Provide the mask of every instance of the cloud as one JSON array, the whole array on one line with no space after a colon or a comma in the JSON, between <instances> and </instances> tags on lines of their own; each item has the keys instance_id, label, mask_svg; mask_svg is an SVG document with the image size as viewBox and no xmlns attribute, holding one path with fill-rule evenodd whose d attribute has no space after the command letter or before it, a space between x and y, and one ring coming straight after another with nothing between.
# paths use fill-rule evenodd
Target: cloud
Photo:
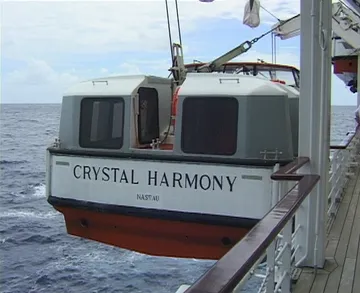
<instances>
[{"instance_id":1,"label":"cloud","mask_svg":"<svg viewBox=\"0 0 360 293\"><path fill-rule=\"evenodd\" d=\"M32 59L33 60L28 61L27 66L19 70L15 70L6 75L4 79L4 83L11 85L18 84L35 85L35 86L47 84L51 84L68 85L79 81L79 77L71 73L67 72L60 73L56 71L48 65L45 61Z\"/></svg>"},{"instance_id":2,"label":"cloud","mask_svg":"<svg viewBox=\"0 0 360 293\"><path fill-rule=\"evenodd\" d=\"M99 72L102 76L110 76L129 75L133 75L150 74L147 72L141 71L138 65L134 63L133 64L126 62L124 63L123 63L114 70L110 70L106 68L101 68Z\"/></svg>"},{"instance_id":3,"label":"cloud","mask_svg":"<svg viewBox=\"0 0 360 293\"><path fill-rule=\"evenodd\" d=\"M69 52L73 53L80 52L106 53L112 51L135 51L140 52L147 51L168 50L168 37L166 15L164 1L156 0L145 0L141 1L111 1L43 2L3 2L3 55L15 58L28 58L37 55ZM179 0L179 8L182 33L187 34L195 31L208 20L219 19L235 19L242 20L245 1L233 0L216 0L212 3L202 3L196 0ZM291 16L298 12L298 1L268 0L265 5L279 17L283 18ZM174 40L177 41L176 19L174 1L168 0ZM262 10L262 20L275 22L273 17Z\"/></svg>"},{"instance_id":4,"label":"cloud","mask_svg":"<svg viewBox=\"0 0 360 293\"><path fill-rule=\"evenodd\" d=\"M70 70L66 72L57 72L43 60L31 59L23 68L10 72L4 76L2 87L2 103L49 103L60 102L62 95L66 88L80 81L82 78L76 74L76 70Z\"/></svg>"},{"instance_id":5,"label":"cloud","mask_svg":"<svg viewBox=\"0 0 360 293\"><path fill-rule=\"evenodd\" d=\"M68 86L81 80L102 76L132 74L150 74L168 76L170 66L168 33L164 0L119 1L85 1L61 2L55 1L23 2L7 1L2 3L2 38L1 43L2 65L2 94L3 102L60 102L62 94ZM197 0L178 0L184 46L185 63L192 62L194 58L203 61L210 61L247 38L260 35L270 27L264 25L256 29L251 29L242 25L245 0L215 0L211 3L202 3ZM299 13L299 0L267 0L261 4L280 19L285 19ZM300 59L298 44L293 41L278 41L277 63L293 65L299 67ZM246 53L235 60L242 61L255 61L262 59L267 62L272 62L269 39L264 39ZM172 30L173 41L178 41L174 0L168 0ZM277 20L261 9L261 23L273 25Z\"/></svg>"},{"instance_id":6,"label":"cloud","mask_svg":"<svg viewBox=\"0 0 360 293\"><path fill-rule=\"evenodd\" d=\"M143 74L143 73L137 65L131 64L126 62L126 63L121 64L120 66L122 74L129 75Z\"/></svg>"}]
</instances>

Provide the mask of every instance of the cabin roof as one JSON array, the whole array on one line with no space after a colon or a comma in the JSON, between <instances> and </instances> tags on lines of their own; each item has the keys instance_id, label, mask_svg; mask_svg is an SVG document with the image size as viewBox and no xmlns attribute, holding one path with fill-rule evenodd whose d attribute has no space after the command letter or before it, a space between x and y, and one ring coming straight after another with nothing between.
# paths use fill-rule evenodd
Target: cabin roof
<instances>
[{"instance_id":1,"label":"cabin roof","mask_svg":"<svg viewBox=\"0 0 360 293\"><path fill-rule=\"evenodd\" d=\"M112 76L92 79L81 82L74 85L67 90L64 94L64 96L115 96L128 95L141 83L145 80L146 76L142 75L134 75L130 76Z\"/></svg>"},{"instance_id":2,"label":"cabin roof","mask_svg":"<svg viewBox=\"0 0 360 293\"><path fill-rule=\"evenodd\" d=\"M289 98L299 98L299 93L300 95L299 89L294 87L282 84L278 83L280 84L276 84L287 92Z\"/></svg>"},{"instance_id":3,"label":"cabin roof","mask_svg":"<svg viewBox=\"0 0 360 293\"><path fill-rule=\"evenodd\" d=\"M239 75L228 73L220 73L214 72L212 73L188 73L185 81L181 87L180 95L195 95L199 96L204 95L230 95L234 96L251 95L286 95L288 91L284 87L265 78L255 76ZM68 89L63 96L95 96L99 97L114 96L128 96L133 94L142 85L151 87L154 83L170 84L171 80L167 78L161 77L141 75L121 75L117 76L111 76L92 79L78 83Z\"/></svg>"},{"instance_id":4,"label":"cabin roof","mask_svg":"<svg viewBox=\"0 0 360 293\"><path fill-rule=\"evenodd\" d=\"M270 80L253 76L239 75L220 73L188 73L185 82L181 85L181 89L179 95L183 96L188 95L194 96L195 95L201 96L202 95L217 95L245 96L254 95L265 96L282 96L287 95L287 91L286 91L276 83L270 81Z\"/></svg>"},{"instance_id":5,"label":"cabin roof","mask_svg":"<svg viewBox=\"0 0 360 293\"><path fill-rule=\"evenodd\" d=\"M132 94L137 88L143 84L150 83L157 83L170 84L170 79L161 77L142 75L119 75L117 76L111 76L91 79L76 84L69 88L64 94L64 96L127 96Z\"/></svg>"}]
</instances>

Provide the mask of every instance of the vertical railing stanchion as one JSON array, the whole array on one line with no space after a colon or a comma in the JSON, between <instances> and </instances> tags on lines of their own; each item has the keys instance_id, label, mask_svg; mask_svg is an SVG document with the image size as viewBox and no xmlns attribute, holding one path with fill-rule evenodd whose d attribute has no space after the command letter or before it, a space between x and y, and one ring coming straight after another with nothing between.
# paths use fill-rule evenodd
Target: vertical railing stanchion
<instances>
[{"instance_id":1,"label":"vertical railing stanchion","mask_svg":"<svg viewBox=\"0 0 360 293\"><path fill-rule=\"evenodd\" d=\"M292 237L292 221L289 221L286 225L283 231L284 241L287 245L287 247L283 255L283 268L285 275L281 290L282 293L290 293L291 279L291 257Z\"/></svg>"},{"instance_id":2,"label":"vertical railing stanchion","mask_svg":"<svg viewBox=\"0 0 360 293\"><path fill-rule=\"evenodd\" d=\"M330 200L331 215L333 217L335 217L336 207L335 208L336 203L336 199L338 191L337 188L337 184L336 184L338 177L337 161L338 155L338 151L336 151L333 153L332 162L332 170L331 189L330 189L332 193Z\"/></svg>"},{"instance_id":3,"label":"vertical railing stanchion","mask_svg":"<svg viewBox=\"0 0 360 293\"><path fill-rule=\"evenodd\" d=\"M272 197L271 208L275 206L279 199L279 185L280 185L278 181L272 181ZM274 166L273 171L274 173L278 171L279 169L279 165L278 163Z\"/></svg>"},{"instance_id":4,"label":"vertical railing stanchion","mask_svg":"<svg viewBox=\"0 0 360 293\"><path fill-rule=\"evenodd\" d=\"M266 286L266 293L272 293L274 292L275 284L275 265L276 245L276 241L273 241L269 246L267 249L267 266L268 276Z\"/></svg>"},{"instance_id":5,"label":"vertical railing stanchion","mask_svg":"<svg viewBox=\"0 0 360 293\"><path fill-rule=\"evenodd\" d=\"M280 277L276 285L274 292L278 293L281 287L281 293L290 293L291 287L291 257L292 235L292 221L288 221L283 230L283 245L279 254L278 258L279 258L278 262L280 270Z\"/></svg>"},{"instance_id":6,"label":"vertical railing stanchion","mask_svg":"<svg viewBox=\"0 0 360 293\"><path fill-rule=\"evenodd\" d=\"M357 166L353 162L356 158L356 153L359 146L357 135L355 132L349 132L344 140L338 145L330 146L333 151L331 161L330 178L329 183L330 185L328 199L329 199L328 206L328 214L331 218L329 224L331 224L335 217L338 211L339 205L344 195L345 190L350 177L354 174L351 171L351 169L354 165Z\"/></svg>"}]
</instances>

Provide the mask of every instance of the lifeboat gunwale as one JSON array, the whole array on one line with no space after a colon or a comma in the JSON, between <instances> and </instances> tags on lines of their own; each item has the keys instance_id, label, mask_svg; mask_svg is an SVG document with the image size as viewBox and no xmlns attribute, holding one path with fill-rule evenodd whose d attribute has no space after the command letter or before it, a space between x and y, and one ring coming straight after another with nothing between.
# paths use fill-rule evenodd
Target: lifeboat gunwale
<instances>
[{"instance_id":1,"label":"lifeboat gunwale","mask_svg":"<svg viewBox=\"0 0 360 293\"><path fill-rule=\"evenodd\" d=\"M254 167L271 167L278 163L282 166L291 162L293 160L285 159L269 159L235 158L231 156L209 155L204 156L183 154L177 155L170 151L163 150L143 149L138 149L134 148L132 152L120 152L116 150L103 150L99 149L95 150L75 149L61 149L54 147L48 147L47 150L52 154L71 156L91 157L102 158L121 158L133 160L144 160L174 162L195 163L213 164L214 163L226 165L251 166Z\"/></svg>"}]
</instances>

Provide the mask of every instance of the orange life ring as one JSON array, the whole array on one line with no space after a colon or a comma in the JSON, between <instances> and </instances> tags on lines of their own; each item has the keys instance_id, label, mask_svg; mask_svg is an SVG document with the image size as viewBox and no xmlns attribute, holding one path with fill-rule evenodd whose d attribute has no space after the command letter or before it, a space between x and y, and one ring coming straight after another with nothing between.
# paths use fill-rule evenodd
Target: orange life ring
<instances>
[{"instance_id":1,"label":"orange life ring","mask_svg":"<svg viewBox=\"0 0 360 293\"><path fill-rule=\"evenodd\" d=\"M170 115L175 116L176 116L177 110L178 97L178 93L180 89L180 87L177 87L173 96L172 101L172 114Z\"/></svg>"},{"instance_id":2,"label":"orange life ring","mask_svg":"<svg viewBox=\"0 0 360 293\"><path fill-rule=\"evenodd\" d=\"M171 124L174 128L175 126L175 119L177 111L178 97L178 93L180 89L180 87L177 87L172 98L171 116Z\"/></svg>"}]
</instances>

